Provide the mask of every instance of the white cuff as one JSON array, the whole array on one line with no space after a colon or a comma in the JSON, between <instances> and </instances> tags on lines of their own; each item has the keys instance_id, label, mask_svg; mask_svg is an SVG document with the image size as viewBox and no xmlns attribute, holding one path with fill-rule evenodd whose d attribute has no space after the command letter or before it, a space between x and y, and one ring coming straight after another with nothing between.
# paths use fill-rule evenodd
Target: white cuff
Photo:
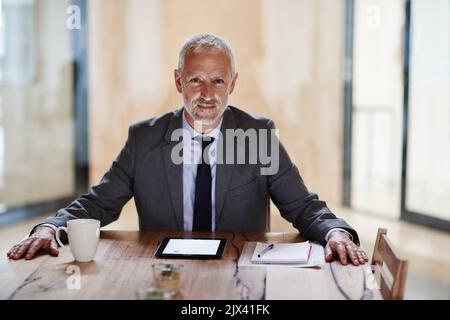
<instances>
[{"instance_id":1,"label":"white cuff","mask_svg":"<svg viewBox=\"0 0 450 320\"><path fill-rule=\"evenodd\" d=\"M58 228L55 225L51 224L44 223L44 224L37 225L34 229L35 230L32 230L34 234L36 228L41 227L41 226L48 227L54 230L55 231L55 235L56 233ZM31 236L32 233L30 233L27 238L30 236Z\"/></svg>"},{"instance_id":2,"label":"white cuff","mask_svg":"<svg viewBox=\"0 0 450 320\"><path fill-rule=\"evenodd\" d=\"M353 237L347 230L340 228L333 228L331 229L330 229L327 233L325 237L325 241L328 242L329 238L329 236L330 236L332 232L337 231L341 231L347 233L350 237L353 242Z\"/></svg>"},{"instance_id":3,"label":"white cuff","mask_svg":"<svg viewBox=\"0 0 450 320\"><path fill-rule=\"evenodd\" d=\"M40 224L34 227L32 231L33 232L31 232L24 237L21 241L23 241L29 238L35 231L35 229L41 226L44 226L52 228L56 233L57 227L51 224L47 224L43 223L45 224Z\"/></svg>"},{"instance_id":4,"label":"white cuff","mask_svg":"<svg viewBox=\"0 0 450 320\"><path fill-rule=\"evenodd\" d=\"M38 227L43 226L52 228L55 232L57 231L57 227L55 225L44 223L45 224L41 224L36 227Z\"/></svg>"}]
</instances>

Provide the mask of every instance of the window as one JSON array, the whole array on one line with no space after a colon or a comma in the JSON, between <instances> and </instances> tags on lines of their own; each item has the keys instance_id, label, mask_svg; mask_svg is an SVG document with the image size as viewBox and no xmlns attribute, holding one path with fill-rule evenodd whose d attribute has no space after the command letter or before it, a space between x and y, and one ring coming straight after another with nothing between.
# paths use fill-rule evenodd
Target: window
<instances>
[{"instance_id":1,"label":"window","mask_svg":"<svg viewBox=\"0 0 450 320\"><path fill-rule=\"evenodd\" d=\"M450 173L448 166L450 159L450 0L396 0L390 1L360 0L356 1L348 0L346 55L351 71L346 84L345 99L346 123L345 131L347 144L345 149L346 159L344 170L344 203L361 211L370 211L375 214L401 219L449 231L450 227Z\"/></svg>"},{"instance_id":2,"label":"window","mask_svg":"<svg viewBox=\"0 0 450 320\"><path fill-rule=\"evenodd\" d=\"M1 96L0 97L0 189L2 189L4 182L4 143L3 122L3 106ZM3 17L3 11L2 9L3 5L2 0L0 0L0 66L3 65L4 49L4 38ZM2 71L4 69L0 67L0 84L2 83L3 75ZM0 206L0 212L3 210Z\"/></svg>"},{"instance_id":3,"label":"window","mask_svg":"<svg viewBox=\"0 0 450 320\"><path fill-rule=\"evenodd\" d=\"M408 119L405 188L405 218L412 220L421 220L436 221L435 224L450 226L450 172L447 167L450 162L450 0L412 0L411 4L410 17L410 41Z\"/></svg>"},{"instance_id":4,"label":"window","mask_svg":"<svg viewBox=\"0 0 450 320\"><path fill-rule=\"evenodd\" d=\"M85 136L86 119L79 117L86 113L87 97L79 97L79 92L86 92L86 53L78 49L81 47L86 48L86 35L79 30L68 30L65 19L67 8L73 1L49 0L45 1L29 0L0 0L1 8L0 51L0 223L8 223L24 217L40 214L52 214L58 209L66 205L84 190L87 173L79 170L79 154L87 149L87 141L79 138ZM86 15L86 1L78 0L77 3ZM84 87L80 91L80 82Z\"/></svg>"}]
</instances>

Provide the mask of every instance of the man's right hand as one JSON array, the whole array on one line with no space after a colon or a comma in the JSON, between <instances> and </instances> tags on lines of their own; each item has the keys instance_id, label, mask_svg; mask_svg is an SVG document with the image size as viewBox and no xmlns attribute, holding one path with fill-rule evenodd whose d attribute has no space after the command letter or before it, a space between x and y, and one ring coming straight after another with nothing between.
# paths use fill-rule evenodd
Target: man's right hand
<instances>
[{"instance_id":1,"label":"man's right hand","mask_svg":"<svg viewBox=\"0 0 450 320\"><path fill-rule=\"evenodd\" d=\"M8 251L7 255L10 259L17 260L23 257L27 260L32 259L38 250L43 249L49 253L54 256L58 256L59 252L57 244L55 238L55 232L52 228L44 226L38 226L35 230L28 238L23 240L19 243L15 245Z\"/></svg>"}]
</instances>

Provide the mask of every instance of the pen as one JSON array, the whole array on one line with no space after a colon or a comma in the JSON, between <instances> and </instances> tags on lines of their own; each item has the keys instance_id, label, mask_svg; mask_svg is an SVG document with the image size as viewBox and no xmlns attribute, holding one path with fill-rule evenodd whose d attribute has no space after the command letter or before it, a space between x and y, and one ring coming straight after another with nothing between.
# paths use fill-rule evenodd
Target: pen
<instances>
[{"instance_id":1,"label":"pen","mask_svg":"<svg viewBox=\"0 0 450 320\"><path fill-rule=\"evenodd\" d=\"M272 249L274 246L274 244L271 244L269 245L258 254L257 257L259 258L268 251Z\"/></svg>"}]
</instances>

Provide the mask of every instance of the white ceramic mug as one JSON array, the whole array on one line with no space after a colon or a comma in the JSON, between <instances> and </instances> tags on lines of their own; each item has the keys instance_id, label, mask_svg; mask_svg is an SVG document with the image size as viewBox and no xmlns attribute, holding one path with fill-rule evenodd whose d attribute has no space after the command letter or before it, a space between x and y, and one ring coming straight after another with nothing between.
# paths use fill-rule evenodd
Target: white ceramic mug
<instances>
[{"instance_id":1,"label":"white ceramic mug","mask_svg":"<svg viewBox=\"0 0 450 320\"><path fill-rule=\"evenodd\" d=\"M59 233L63 229L68 235L68 239L71 251L76 261L81 262L90 262L94 257L98 246L100 231L100 221L93 219L74 219L67 222L67 227L58 227L56 231L56 239L60 246L64 246L60 239Z\"/></svg>"}]
</instances>

